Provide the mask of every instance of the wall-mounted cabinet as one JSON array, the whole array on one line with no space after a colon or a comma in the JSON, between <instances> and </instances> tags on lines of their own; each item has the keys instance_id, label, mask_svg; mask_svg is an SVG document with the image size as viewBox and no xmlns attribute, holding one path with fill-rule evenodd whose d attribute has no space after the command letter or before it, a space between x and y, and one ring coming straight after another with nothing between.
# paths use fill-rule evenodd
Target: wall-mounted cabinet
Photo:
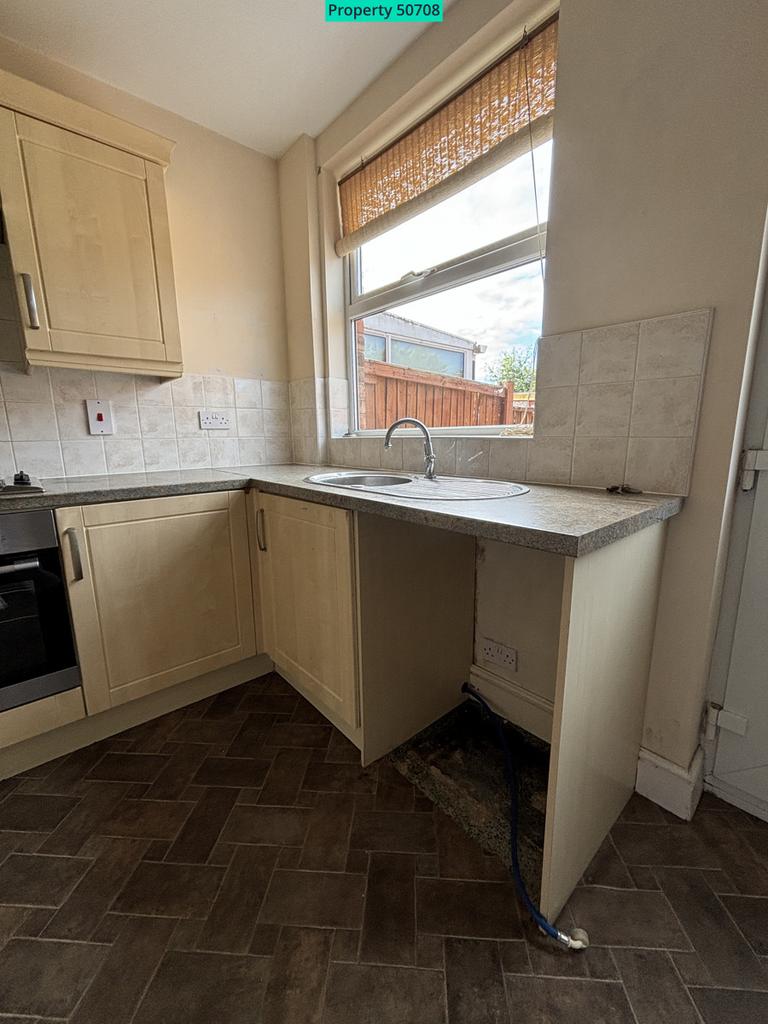
<instances>
[{"instance_id":1,"label":"wall-mounted cabinet","mask_svg":"<svg viewBox=\"0 0 768 1024\"><path fill-rule=\"evenodd\" d=\"M61 540L71 610L87 710L93 714L248 658L256 653L245 493L236 491L111 503L57 510L56 519Z\"/></svg>"},{"instance_id":2,"label":"wall-mounted cabinet","mask_svg":"<svg viewBox=\"0 0 768 1024\"><path fill-rule=\"evenodd\" d=\"M162 161L145 156L153 138L139 139L139 130L22 81L0 73L0 199L11 272L19 313L19 330L5 332L1 355L39 365L114 370L163 376L180 376L182 364ZM158 140L158 154L167 153L166 140ZM8 351L15 342L21 351Z\"/></svg>"}]
</instances>

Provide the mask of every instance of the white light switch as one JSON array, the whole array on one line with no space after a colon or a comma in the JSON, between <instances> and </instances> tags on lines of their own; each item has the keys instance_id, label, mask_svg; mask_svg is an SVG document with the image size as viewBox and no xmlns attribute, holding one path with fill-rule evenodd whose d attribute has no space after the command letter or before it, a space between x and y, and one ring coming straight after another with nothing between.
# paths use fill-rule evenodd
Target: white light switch
<instances>
[{"instance_id":1,"label":"white light switch","mask_svg":"<svg viewBox=\"0 0 768 1024\"><path fill-rule=\"evenodd\" d=\"M91 435L110 435L114 433L111 402L102 400L92 400L86 400L89 429Z\"/></svg>"},{"instance_id":2,"label":"white light switch","mask_svg":"<svg viewBox=\"0 0 768 1024\"><path fill-rule=\"evenodd\" d=\"M231 415L227 412L210 412L200 409L199 413L200 429L229 429L231 425Z\"/></svg>"}]
</instances>

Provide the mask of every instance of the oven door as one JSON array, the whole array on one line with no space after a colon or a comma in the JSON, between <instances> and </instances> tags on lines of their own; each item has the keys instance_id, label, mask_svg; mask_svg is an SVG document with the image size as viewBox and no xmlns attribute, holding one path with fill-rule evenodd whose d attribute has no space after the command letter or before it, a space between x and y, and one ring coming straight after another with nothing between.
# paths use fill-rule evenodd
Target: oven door
<instances>
[{"instance_id":1,"label":"oven door","mask_svg":"<svg viewBox=\"0 0 768 1024\"><path fill-rule=\"evenodd\" d=\"M76 660L58 548L10 554L0 554L0 712L80 685L80 675Z\"/></svg>"}]
</instances>

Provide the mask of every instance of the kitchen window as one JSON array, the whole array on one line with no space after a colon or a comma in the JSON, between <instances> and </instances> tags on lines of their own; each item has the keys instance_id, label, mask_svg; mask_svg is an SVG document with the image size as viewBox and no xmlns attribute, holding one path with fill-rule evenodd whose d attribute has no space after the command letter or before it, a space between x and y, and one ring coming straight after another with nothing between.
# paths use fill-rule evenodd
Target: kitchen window
<instances>
[{"instance_id":1,"label":"kitchen window","mask_svg":"<svg viewBox=\"0 0 768 1024\"><path fill-rule=\"evenodd\" d=\"M531 433L535 402L535 350L541 327L557 31L556 17L522 40L518 47L403 137L339 183L343 233L336 250L346 259L346 310L351 391L351 430L383 430L395 417L416 416L432 428L489 433Z\"/></svg>"}]
</instances>

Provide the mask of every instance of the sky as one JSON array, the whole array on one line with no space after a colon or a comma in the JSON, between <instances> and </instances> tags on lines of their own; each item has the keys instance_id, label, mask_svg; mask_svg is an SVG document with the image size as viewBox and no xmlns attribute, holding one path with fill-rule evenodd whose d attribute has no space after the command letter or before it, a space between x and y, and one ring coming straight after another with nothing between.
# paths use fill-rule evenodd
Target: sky
<instances>
[{"instance_id":1,"label":"sky","mask_svg":"<svg viewBox=\"0 0 768 1024\"><path fill-rule=\"evenodd\" d=\"M537 221L530 153L526 154L432 208L364 245L360 251L364 292L397 280L407 273L420 271L535 225ZM390 312L460 335L487 346L487 352L477 359L477 376L481 380L503 352L512 348L532 349L541 333L543 282L540 260L528 265L393 308ZM551 142L534 150L539 222L547 222Z\"/></svg>"}]
</instances>

